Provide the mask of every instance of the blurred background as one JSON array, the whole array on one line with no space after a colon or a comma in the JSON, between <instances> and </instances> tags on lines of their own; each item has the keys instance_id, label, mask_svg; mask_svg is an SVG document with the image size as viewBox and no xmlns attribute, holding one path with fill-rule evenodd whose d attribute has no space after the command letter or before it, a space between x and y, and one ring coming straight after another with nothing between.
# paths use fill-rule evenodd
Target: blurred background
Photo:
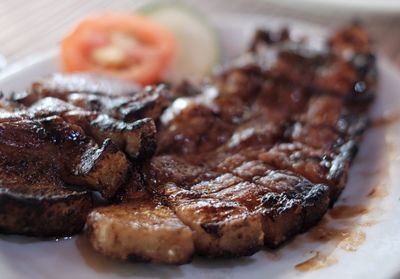
<instances>
[{"instance_id":1,"label":"blurred background","mask_svg":"<svg viewBox=\"0 0 400 279\"><path fill-rule=\"evenodd\" d=\"M378 44L379 52L386 56L400 69L400 0L394 0L274 0L183 0L173 2L183 2L207 13L233 13L262 14L267 16L286 17L307 21L326 26L334 26L355 18L362 19ZM28 1L24 0L0 0L0 69L21 59L54 48L71 28L81 19L90 13L107 10L133 10L152 1L128 0L94 0L90 1L74 0L63 1L45 0Z\"/></svg>"}]
</instances>

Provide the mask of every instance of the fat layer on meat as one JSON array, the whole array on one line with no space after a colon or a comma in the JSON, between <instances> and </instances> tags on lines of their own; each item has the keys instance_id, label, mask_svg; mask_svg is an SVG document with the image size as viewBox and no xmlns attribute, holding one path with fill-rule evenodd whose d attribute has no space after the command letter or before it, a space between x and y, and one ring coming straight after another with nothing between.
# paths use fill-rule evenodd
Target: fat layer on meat
<instances>
[{"instance_id":1,"label":"fat layer on meat","mask_svg":"<svg viewBox=\"0 0 400 279\"><path fill-rule=\"evenodd\" d=\"M184 224L175 214L171 209L152 200L143 196L130 199L130 203L109 206L95 209L88 215L86 231L90 241L94 249L110 257L128 260L158 262L172 264L182 264L190 261L194 253L193 231Z\"/></svg>"}]
</instances>

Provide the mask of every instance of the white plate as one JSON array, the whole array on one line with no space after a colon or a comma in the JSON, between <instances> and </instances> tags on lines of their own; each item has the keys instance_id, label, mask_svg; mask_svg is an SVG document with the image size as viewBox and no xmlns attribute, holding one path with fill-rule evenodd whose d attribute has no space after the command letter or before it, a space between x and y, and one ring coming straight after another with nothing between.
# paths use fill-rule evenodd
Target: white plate
<instances>
[{"instance_id":1,"label":"white plate","mask_svg":"<svg viewBox=\"0 0 400 279\"><path fill-rule=\"evenodd\" d=\"M329 226L343 226L348 231L343 237L349 236L352 241L344 240L339 244L333 241L321 242L311 242L309 233L303 234L287 245L276 251L261 251L251 257L229 260L213 260L197 258L190 264L179 266L171 266L136 263L122 263L106 259L94 253L87 245L82 237L57 241L53 240L43 241L28 238L4 236L0 236L0 277L9 279L22 278L84 278L88 279L113 278L231 278L290 278L294 276L301 278L400 278L400 217L400 189L396 180L400 169L400 147L396 143L400 142L400 124L394 124L371 129L367 132L359 153L351 169L349 182L338 203L350 206L360 205L368 211L343 220L336 220L326 217ZM287 24L294 28L295 34L308 33L316 36L315 44L320 41L322 32L320 28L303 23L279 19L237 15L223 16L219 15L215 20L221 32L225 58L230 58L243 50L255 28L262 25L274 27ZM5 91L26 89L32 81L58 70L58 60L57 51L53 51L41 56L32 58L11 67L0 76L0 88ZM372 111L373 118L399 111L400 103L400 73L380 56L379 62L380 80L378 96ZM294 266L314 256L318 252L322 255L329 255L320 264L329 263L327 267L312 271L301 272ZM377 188L375 197L367 197L373 188ZM349 252L349 248L356 251ZM362 242L364 234L366 239Z\"/></svg>"}]
</instances>

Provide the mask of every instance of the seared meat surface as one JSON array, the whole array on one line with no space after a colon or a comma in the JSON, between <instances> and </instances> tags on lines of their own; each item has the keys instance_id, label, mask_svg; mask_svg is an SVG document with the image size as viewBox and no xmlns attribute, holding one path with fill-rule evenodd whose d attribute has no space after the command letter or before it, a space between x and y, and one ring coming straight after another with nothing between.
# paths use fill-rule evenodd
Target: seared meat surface
<instances>
[{"instance_id":1,"label":"seared meat surface","mask_svg":"<svg viewBox=\"0 0 400 279\"><path fill-rule=\"evenodd\" d=\"M106 140L99 146L86 136L79 126L71 125L67 123L57 116L53 116L37 120L24 120L12 122L6 122L0 123L0 153L3 159L1 164L8 168L18 168L32 162L31 168L30 172L35 172L41 169L45 169L54 176L59 176L64 182L80 185L84 185L91 189L99 191L106 197L112 196L125 180L129 167L129 163L125 156L110 140ZM112 168L113 165L117 165L117 168Z\"/></svg>"},{"instance_id":2,"label":"seared meat surface","mask_svg":"<svg viewBox=\"0 0 400 279\"><path fill-rule=\"evenodd\" d=\"M87 214L94 207L90 191L99 192L106 199L113 198L130 176L132 166L152 156L156 148L155 136L156 128L152 118L140 118L148 112L150 116L154 116L155 106L146 105L151 88L139 92L135 86L111 80L106 80L88 76L75 75L69 76L54 75L48 79L33 85L30 91L12 95L12 99L3 99L4 107L0 113L0 152L2 175L0 190L1 202L0 231L7 233L15 233L42 236L63 236L78 232L83 228ZM95 97L113 99L112 89L116 97L135 100L137 109L130 122L108 116L106 108L99 110L91 109L87 106L78 106L73 102L69 102L68 97L77 92ZM157 100L158 94L153 94L153 99ZM138 105L143 101L140 96L144 96L143 106ZM136 97L128 96L133 93Z\"/></svg>"},{"instance_id":3,"label":"seared meat surface","mask_svg":"<svg viewBox=\"0 0 400 279\"><path fill-rule=\"evenodd\" d=\"M197 253L211 257L227 257L249 255L259 250L262 246L277 247L291 237L315 224L337 198L346 184L349 167L355 155L362 135L368 124L366 113L374 95L376 78L374 60L369 43L361 50L358 44L353 45L341 37L343 33L364 33L360 26L352 25L338 32L328 39L323 51L317 51L304 43L292 42L288 30L275 34L265 31L258 32L249 52L214 77L211 83L197 86L185 83L174 89L176 98L160 117L157 154L138 171L134 188L146 189L159 201L173 210L178 218L194 231L194 245ZM126 189L121 199L128 203L133 191Z\"/></svg>"},{"instance_id":4,"label":"seared meat surface","mask_svg":"<svg viewBox=\"0 0 400 279\"><path fill-rule=\"evenodd\" d=\"M181 83L169 90L164 86L149 87L142 90L124 83L117 86L113 81L93 82L93 77L56 75L35 84L26 92L16 94L1 104L0 131L4 136L0 141L0 156L9 163L0 166L5 170L0 199L16 211L28 210L27 195L48 212L55 210L39 198L47 192L60 193L52 204L60 206L69 201L74 233L82 227L82 218L93 206L85 191L99 191L105 198L111 198L116 204L93 209L87 218L86 231L94 250L114 258L180 264L190 261L194 253L209 257L234 257L251 255L265 246L274 248L317 223L340 194L347 182L348 171L368 122L367 111L374 97L376 82L375 60L367 34L358 24L352 24L330 36L322 47L316 48L305 41L294 41L289 31L274 32L258 30L248 51L212 77L209 82L200 84ZM6 211L0 211L0 229L5 232L41 235L41 226L22 220L22 228ZM55 225L50 233L43 230L43 235L66 233L65 227ZM33 218L42 220L48 216L33 210ZM63 213L52 215L56 223L64 218ZM17 174L23 168L29 169L27 177ZM20 155L13 154L17 147Z\"/></svg>"},{"instance_id":5,"label":"seared meat surface","mask_svg":"<svg viewBox=\"0 0 400 279\"><path fill-rule=\"evenodd\" d=\"M130 164L125 155L108 138L100 146L87 137L79 126L69 124L56 115L46 118L31 120L24 119L15 121L2 119L0 124L1 192L1 209L0 226L4 232L44 236L53 235L68 235L77 232L83 227L87 213L93 207L91 195L87 190L99 191L104 197L111 197L124 182L127 177Z\"/></svg>"},{"instance_id":6,"label":"seared meat surface","mask_svg":"<svg viewBox=\"0 0 400 279\"><path fill-rule=\"evenodd\" d=\"M26 92L18 93L12 96L13 101L26 106L30 106L46 97L53 97L88 111L94 111L106 114L113 118L129 122L148 117L151 118L156 118L160 115L164 108L168 106L170 97L166 89L163 85L141 89L127 82L119 81L100 76L81 74L67 75L55 74L47 78L33 84L31 89Z\"/></svg>"}]
</instances>

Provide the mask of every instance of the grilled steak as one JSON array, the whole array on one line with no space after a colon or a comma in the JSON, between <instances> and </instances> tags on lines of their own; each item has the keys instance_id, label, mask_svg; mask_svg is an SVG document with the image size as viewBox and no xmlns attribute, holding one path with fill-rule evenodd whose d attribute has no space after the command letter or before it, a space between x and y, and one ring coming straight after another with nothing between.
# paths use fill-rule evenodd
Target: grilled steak
<instances>
[{"instance_id":1,"label":"grilled steak","mask_svg":"<svg viewBox=\"0 0 400 279\"><path fill-rule=\"evenodd\" d=\"M155 137L156 129L154 121L150 118L139 118L147 114L151 116L161 109L156 105L161 95L162 87L151 95L152 89L140 91L134 86L114 81L79 75L65 76L55 75L45 81L33 85L30 91L13 95L11 99L3 98L0 119L0 151L2 175L0 188L1 202L0 231L7 233L15 233L42 236L53 236L68 235L81 231L87 214L93 207L90 191L99 191L104 198L113 198L130 175L132 165L147 159L154 154L156 147ZM113 109L117 110L117 102L122 106L131 105L129 122L109 116L106 112L112 115L110 108L105 106L108 100L125 98L123 103L116 101ZM86 94L87 100L99 97L105 103L101 109L92 109L88 106L79 106L68 98L75 93Z\"/></svg>"},{"instance_id":2,"label":"grilled steak","mask_svg":"<svg viewBox=\"0 0 400 279\"><path fill-rule=\"evenodd\" d=\"M362 135L368 124L366 113L374 95L376 79L375 61L368 38L359 25L351 25L329 37L322 52L304 43L294 42L287 30L276 33L261 30L257 33L249 51L214 77L211 83L199 86L186 83L177 86L171 96L178 96L160 117L157 154L150 161L137 170L135 181L130 184L133 190L125 189L122 199L125 204L131 204L130 197L137 188L146 189L159 202L169 207L183 223L194 231L193 238L196 253L211 257L226 257L250 255L264 246L276 247L297 233L301 232L318 222L332 203L336 200L346 183L349 168ZM88 225L89 232L102 226L101 221L95 222L92 218ZM98 240L90 233L94 248ZM138 249L130 252L136 255L144 253ZM118 222L118 217L113 214L113 222ZM113 234L117 238L120 233L115 230ZM165 256L160 261L169 262ZM110 254L106 249L101 253Z\"/></svg>"},{"instance_id":3,"label":"grilled steak","mask_svg":"<svg viewBox=\"0 0 400 279\"><path fill-rule=\"evenodd\" d=\"M375 93L376 77L375 59L368 36L358 24L352 24L328 37L323 47L316 48L305 41L294 41L288 29L277 32L259 30L246 53L214 75L209 82L200 84L181 83L170 90L161 85L140 90L136 86L85 75L57 75L33 84L32 88L0 103L0 155L3 159L0 192L0 231L36 235L54 235L72 233L81 229L85 215L93 207L88 190L98 191L118 204L93 209L88 216L86 230L94 250L114 258L181 264L189 261L194 253L209 257L234 257L251 255L265 246L277 247L295 235L316 224L338 197L346 184L349 168L368 122L367 112ZM29 219L11 212L28 213ZM47 218L51 226L43 227ZM72 216L67 223L66 216Z\"/></svg>"}]
</instances>

